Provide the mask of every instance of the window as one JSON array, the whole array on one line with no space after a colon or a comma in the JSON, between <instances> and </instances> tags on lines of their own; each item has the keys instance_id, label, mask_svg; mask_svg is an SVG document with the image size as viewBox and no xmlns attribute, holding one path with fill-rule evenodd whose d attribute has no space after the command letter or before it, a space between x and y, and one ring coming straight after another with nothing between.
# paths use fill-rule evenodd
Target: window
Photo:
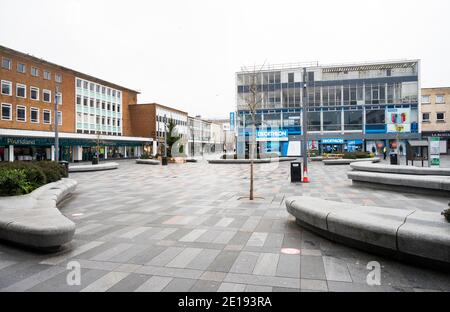
<instances>
[{"instance_id":1,"label":"window","mask_svg":"<svg viewBox=\"0 0 450 312\"><path fill-rule=\"evenodd\" d=\"M439 113L436 113L436 117L437 121L441 121L439 122L445 121L445 113L441 112L437 112Z\"/></svg>"},{"instance_id":2,"label":"window","mask_svg":"<svg viewBox=\"0 0 450 312\"><path fill-rule=\"evenodd\" d=\"M111 103L109 102L107 102L107 109L108 111L111 110Z\"/></svg>"},{"instance_id":3,"label":"window","mask_svg":"<svg viewBox=\"0 0 450 312\"><path fill-rule=\"evenodd\" d=\"M82 81L79 79L77 79L76 82L77 88L81 88L82 84Z\"/></svg>"},{"instance_id":4,"label":"window","mask_svg":"<svg viewBox=\"0 0 450 312\"><path fill-rule=\"evenodd\" d=\"M308 131L321 131L320 112L308 112L307 119L308 117Z\"/></svg>"},{"instance_id":5,"label":"window","mask_svg":"<svg viewBox=\"0 0 450 312\"><path fill-rule=\"evenodd\" d=\"M44 110L43 111L43 123L46 124L51 124L51 111L46 109Z\"/></svg>"},{"instance_id":6,"label":"window","mask_svg":"<svg viewBox=\"0 0 450 312\"><path fill-rule=\"evenodd\" d=\"M39 109L37 108L31 108L30 115L30 119L31 123L39 123Z\"/></svg>"},{"instance_id":7,"label":"window","mask_svg":"<svg viewBox=\"0 0 450 312\"><path fill-rule=\"evenodd\" d=\"M83 81L83 89L86 89L87 91L88 87L88 82L87 81Z\"/></svg>"},{"instance_id":8,"label":"window","mask_svg":"<svg viewBox=\"0 0 450 312\"><path fill-rule=\"evenodd\" d=\"M117 127L121 128L120 127L120 119L118 119L117 122Z\"/></svg>"},{"instance_id":9,"label":"window","mask_svg":"<svg viewBox=\"0 0 450 312\"><path fill-rule=\"evenodd\" d=\"M424 95L423 97L422 95L422 104L430 104L431 102L430 98L432 98L428 95Z\"/></svg>"},{"instance_id":10,"label":"window","mask_svg":"<svg viewBox=\"0 0 450 312\"><path fill-rule=\"evenodd\" d=\"M288 73L288 83L294 83L294 73Z\"/></svg>"},{"instance_id":11,"label":"window","mask_svg":"<svg viewBox=\"0 0 450 312\"><path fill-rule=\"evenodd\" d=\"M51 103L51 91L49 90L44 89L43 92L43 101L47 103Z\"/></svg>"},{"instance_id":12,"label":"window","mask_svg":"<svg viewBox=\"0 0 450 312\"><path fill-rule=\"evenodd\" d=\"M84 106L88 106L88 98L87 97L83 97L83 104Z\"/></svg>"},{"instance_id":13,"label":"window","mask_svg":"<svg viewBox=\"0 0 450 312\"><path fill-rule=\"evenodd\" d=\"M100 109L100 101L98 98L96 101L96 109Z\"/></svg>"},{"instance_id":14,"label":"window","mask_svg":"<svg viewBox=\"0 0 450 312\"><path fill-rule=\"evenodd\" d=\"M35 67L31 67L31 75L35 77L38 77L39 75L39 69Z\"/></svg>"},{"instance_id":15,"label":"window","mask_svg":"<svg viewBox=\"0 0 450 312\"><path fill-rule=\"evenodd\" d=\"M445 96L443 95L436 95L436 102L434 103L439 104L444 104L445 102Z\"/></svg>"},{"instance_id":16,"label":"window","mask_svg":"<svg viewBox=\"0 0 450 312\"><path fill-rule=\"evenodd\" d=\"M117 112L120 113L120 105L117 105Z\"/></svg>"},{"instance_id":17,"label":"window","mask_svg":"<svg viewBox=\"0 0 450 312\"><path fill-rule=\"evenodd\" d=\"M22 63L17 63L17 72L21 73L25 73L26 71L26 65Z\"/></svg>"},{"instance_id":18,"label":"window","mask_svg":"<svg viewBox=\"0 0 450 312\"><path fill-rule=\"evenodd\" d=\"M6 81L2 80L1 83L1 94L3 95L7 95L11 96L12 94L12 83L10 81Z\"/></svg>"},{"instance_id":19,"label":"window","mask_svg":"<svg viewBox=\"0 0 450 312\"><path fill-rule=\"evenodd\" d=\"M314 80L314 72L308 72L308 81L313 82Z\"/></svg>"},{"instance_id":20,"label":"window","mask_svg":"<svg viewBox=\"0 0 450 312\"><path fill-rule=\"evenodd\" d=\"M18 105L16 108L16 120L22 122L26 122L26 108L27 107Z\"/></svg>"},{"instance_id":21,"label":"window","mask_svg":"<svg viewBox=\"0 0 450 312\"><path fill-rule=\"evenodd\" d=\"M99 93L100 93L100 86L98 85L96 85L96 92Z\"/></svg>"},{"instance_id":22,"label":"window","mask_svg":"<svg viewBox=\"0 0 450 312\"><path fill-rule=\"evenodd\" d=\"M63 122L62 117L62 112L60 111L58 111L58 116L57 114L58 118L57 116L58 120L58 125L61 126L62 126L63 123L62 120Z\"/></svg>"},{"instance_id":23,"label":"window","mask_svg":"<svg viewBox=\"0 0 450 312\"><path fill-rule=\"evenodd\" d=\"M116 91L114 90L112 90L112 96L115 97L116 95Z\"/></svg>"},{"instance_id":24,"label":"window","mask_svg":"<svg viewBox=\"0 0 450 312\"><path fill-rule=\"evenodd\" d=\"M121 92L119 90L117 93L117 97L120 98L121 96Z\"/></svg>"},{"instance_id":25,"label":"window","mask_svg":"<svg viewBox=\"0 0 450 312\"><path fill-rule=\"evenodd\" d=\"M55 82L61 83L62 81L62 75L58 73L56 74L55 75Z\"/></svg>"},{"instance_id":26,"label":"window","mask_svg":"<svg viewBox=\"0 0 450 312\"><path fill-rule=\"evenodd\" d=\"M82 96L77 95L76 102L77 105L81 105L81 100L82 102L81 97Z\"/></svg>"},{"instance_id":27,"label":"window","mask_svg":"<svg viewBox=\"0 0 450 312\"><path fill-rule=\"evenodd\" d=\"M105 94L106 92L106 88L104 87L102 87L102 94Z\"/></svg>"},{"instance_id":28,"label":"window","mask_svg":"<svg viewBox=\"0 0 450 312\"><path fill-rule=\"evenodd\" d=\"M89 101L91 109L92 108L94 108L94 99L91 98Z\"/></svg>"},{"instance_id":29,"label":"window","mask_svg":"<svg viewBox=\"0 0 450 312\"><path fill-rule=\"evenodd\" d=\"M323 130L326 131L337 131L341 130L341 111L324 111L323 114Z\"/></svg>"},{"instance_id":30,"label":"window","mask_svg":"<svg viewBox=\"0 0 450 312\"><path fill-rule=\"evenodd\" d=\"M1 106L1 120L12 120L12 105L10 104L2 103Z\"/></svg>"},{"instance_id":31,"label":"window","mask_svg":"<svg viewBox=\"0 0 450 312\"><path fill-rule=\"evenodd\" d=\"M362 130L362 124L363 114L362 116L363 111L359 110L355 110L357 111L344 111L344 129L347 130Z\"/></svg>"},{"instance_id":32,"label":"window","mask_svg":"<svg viewBox=\"0 0 450 312\"><path fill-rule=\"evenodd\" d=\"M366 124L385 124L385 111L384 109L382 110L366 110Z\"/></svg>"},{"instance_id":33,"label":"window","mask_svg":"<svg viewBox=\"0 0 450 312\"><path fill-rule=\"evenodd\" d=\"M91 92L92 90L92 93L95 89L95 85L92 83L90 83L89 88Z\"/></svg>"},{"instance_id":34,"label":"window","mask_svg":"<svg viewBox=\"0 0 450 312\"><path fill-rule=\"evenodd\" d=\"M62 105L63 103L63 96L62 92L58 92L60 93L57 93L57 97L58 105Z\"/></svg>"},{"instance_id":35,"label":"window","mask_svg":"<svg viewBox=\"0 0 450 312\"><path fill-rule=\"evenodd\" d=\"M30 87L30 99L35 100L39 100L39 88L34 87Z\"/></svg>"},{"instance_id":36,"label":"window","mask_svg":"<svg viewBox=\"0 0 450 312\"><path fill-rule=\"evenodd\" d=\"M44 70L44 79L47 80L51 80L51 73L48 71Z\"/></svg>"},{"instance_id":37,"label":"window","mask_svg":"<svg viewBox=\"0 0 450 312\"><path fill-rule=\"evenodd\" d=\"M422 117L423 122L429 122L430 120L430 113L424 113L423 112Z\"/></svg>"},{"instance_id":38,"label":"window","mask_svg":"<svg viewBox=\"0 0 450 312\"><path fill-rule=\"evenodd\" d=\"M26 98L26 86L21 84L16 84L16 95L17 97Z\"/></svg>"},{"instance_id":39,"label":"window","mask_svg":"<svg viewBox=\"0 0 450 312\"><path fill-rule=\"evenodd\" d=\"M108 88L107 91L107 95L110 96L111 94L111 89Z\"/></svg>"},{"instance_id":40,"label":"window","mask_svg":"<svg viewBox=\"0 0 450 312\"><path fill-rule=\"evenodd\" d=\"M386 72L386 74L389 78L392 74L392 70L391 69L387 69Z\"/></svg>"},{"instance_id":41,"label":"window","mask_svg":"<svg viewBox=\"0 0 450 312\"><path fill-rule=\"evenodd\" d=\"M2 68L9 70L11 70L11 65L12 63L11 59L3 57L2 60Z\"/></svg>"},{"instance_id":42,"label":"window","mask_svg":"<svg viewBox=\"0 0 450 312\"><path fill-rule=\"evenodd\" d=\"M102 101L102 109L104 110L105 109L105 105L106 105L104 101Z\"/></svg>"}]
</instances>

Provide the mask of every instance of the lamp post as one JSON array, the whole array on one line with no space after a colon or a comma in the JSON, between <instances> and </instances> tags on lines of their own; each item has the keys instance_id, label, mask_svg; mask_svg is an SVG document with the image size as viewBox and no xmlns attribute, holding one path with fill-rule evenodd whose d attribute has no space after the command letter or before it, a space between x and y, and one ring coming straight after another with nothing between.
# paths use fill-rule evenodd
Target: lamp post
<instances>
[{"instance_id":1,"label":"lamp post","mask_svg":"<svg viewBox=\"0 0 450 312\"><path fill-rule=\"evenodd\" d=\"M58 112L59 90L59 87L57 86L55 90L55 96L54 115L54 119L55 127L54 125L55 133L55 139L54 158L57 163L59 160L59 132L58 125L59 127Z\"/></svg>"},{"instance_id":2,"label":"lamp post","mask_svg":"<svg viewBox=\"0 0 450 312\"><path fill-rule=\"evenodd\" d=\"M309 182L308 173L307 175L308 169L308 158L307 151L308 147L307 130L307 115L308 111L307 94L307 84L306 79L307 77L306 68L303 68L303 114L302 118L303 134L302 148L303 160L303 183L307 183Z\"/></svg>"},{"instance_id":3,"label":"lamp post","mask_svg":"<svg viewBox=\"0 0 450 312\"><path fill-rule=\"evenodd\" d=\"M164 156L162 160L162 165L165 166L167 165L167 126L166 128L167 118L165 113L164 118Z\"/></svg>"}]
</instances>

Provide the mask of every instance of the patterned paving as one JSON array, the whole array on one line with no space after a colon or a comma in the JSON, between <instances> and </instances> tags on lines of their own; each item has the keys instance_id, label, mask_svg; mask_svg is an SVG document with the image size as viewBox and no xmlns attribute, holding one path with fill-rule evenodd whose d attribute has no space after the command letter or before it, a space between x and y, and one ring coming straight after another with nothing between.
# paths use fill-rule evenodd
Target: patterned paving
<instances>
[{"instance_id":1,"label":"patterned paving","mask_svg":"<svg viewBox=\"0 0 450 312\"><path fill-rule=\"evenodd\" d=\"M211 165L201 162L182 165L156 166L137 165L130 161L122 161L118 170L93 173L77 173L70 176L80 182L76 193L61 205L61 211L78 225L73 243L57 254L45 254L28 251L2 243L0 247L0 291L289 291L450 291L450 275L404 264L332 243L298 227L286 211L283 200L286 196L303 195L314 196L338 201L390 207L410 207L439 212L448 204L445 198L353 187L346 177L347 166L324 166L320 163L311 163L310 172L311 183L306 185L289 183L289 163L257 165L255 185L257 195L263 197L253 202L241 198L248 188L248 165ZM369 261L378 261L381 265L381 286L370 286L365 282L369 271L366 267ZM67 284L67 264L76 260L81 265L81 284L72 286ZM300 254L284 254L282 248L300 249Z\"/></svg>"}]
</instances>

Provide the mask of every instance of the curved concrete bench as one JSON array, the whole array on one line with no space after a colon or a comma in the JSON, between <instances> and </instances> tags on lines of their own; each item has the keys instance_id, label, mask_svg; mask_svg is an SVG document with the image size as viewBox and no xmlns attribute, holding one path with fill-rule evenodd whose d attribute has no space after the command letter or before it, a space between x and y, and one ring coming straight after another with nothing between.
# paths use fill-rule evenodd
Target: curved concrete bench
<instances>
[{"instance_id":1,"label":"curved concrete bench","mask_svg":"<svg viewBox=\"0 0 450 312\"><path fill-rule=\"evenodd\" d=\"M437 213L426 212L409 209L401 209L367 206L337 202L316 198L302 196L289 198L285 200L287 211L295 217L298 224L329 239L355 247L366 250L417 262L437 264L446 268L450 269L450 224L441 216Z\"/></svg>"},{"instance_id":2,"label":"curved concrete bench","mask_svg":"<svg viewBox=\"0 0 450 312\"><path fill-rule=\"evenodd\" d=\"M450 168L437 168L421 167L405 166L395 165L373 164L365 162L363 163L352 163L350 166L353 170L358 171L374 172L385 173L402 174L417 175L423 175L446 176L450 176Z\"/></svg>"},{"instance_id":3,"label":"curved concrete bench","mask_svg":"<svg viewBox=\"0 0 450 312\"><path fill-rule=\"evenodd\" d=\"M96 171L111 170L119 168L119 164L114 162L109 162L107 163L103 163L95 165L73 165L69 166L69 172L87 172Z\"/></svg>"},{"instance_id":4,"label":"curved concrete bench","mask_svg":"<svg viewBox=\"0 0 450 312\"><path fill-rule=\"evenodd\" d=\"M371 184L386 185L419 189L426 189L449 192L450 190L450 177L446 176L418 175L385 173L361 171L351 171L347 173L348 178L354 182L373 183ZM410 189L410 191L414 191L414 189Z\"/></svg>"},{"instance_id":5,"label":"curved concrete bench","mask_svg":"<svg viewBox=\"0 0 450 312\"><path fill-rule=\"evenodd\" d=\"M322 162L326 165L348 165L352 163L359 162L370 162L375 163L380 162L380 158L375 157L374 158L370 158L350 159L324 159Z\"/></svg>"},{"instance_id":6,"label":"curved concrete bench","mask_svg":"<svg viewBox=\"0 0 450 312\"><path fill-rule=\"evenodd\" d=\"M208 160L208 163L213 164L250 164L251 161L248 159L215 159L213 160ZM282 157L278 158L257 159L253 160L255 164L267 163L276 162L281 162L294 161L298 158L294 157Z\"/></svg>"},{"instance_id":7,"label":"curved concrete bench","mask_svg":"<svg viewBox=\"0 0 450 312\"><path fill-rule=\"evenodd\" d=\"M136 162L138 164L156 165L160 165L161 163L160 161L151 159L137 159Z\"/></svg>"},{"instance_id":8,"label":"curved concrete bench","mask_svg":"<svg viewBox=\"0 0 450 312\"><path fill-rule=\"evenodd\" d=\"M63 179L57 182L47 184L26 195L0 198L0 239L35 248L48 249L53 249L71 241L75 231L75 224L58 211L57 204L73 192L77 185L77 181L70 179Z\"/></svg>"}]
</instances>

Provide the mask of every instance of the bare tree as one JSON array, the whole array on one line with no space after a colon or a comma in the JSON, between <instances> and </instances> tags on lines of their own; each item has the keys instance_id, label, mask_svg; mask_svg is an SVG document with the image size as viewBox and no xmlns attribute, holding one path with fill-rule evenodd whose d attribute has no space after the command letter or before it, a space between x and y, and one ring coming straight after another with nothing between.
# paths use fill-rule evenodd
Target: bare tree
<instances>
[{"instance_id":1,"label":"bare tree","mask_svg":"<svg viewBox=\"0 0 450 312\"><path fill-rule=\"evenodd\" d=\"M248 86L248 94L244 96L244 100L245 104L249 111L252 121L251 130L251 135L249 145L250 171L250 190L249 199L254 201L254 163L256 143L256 113L258 108L261 107L263 96L261 85L261 72L264 64L258 69L253 65L253 69L249 70L244 67L242 70L246 73L243 74L248 78L249 85Z\"/></svg>"}]
</instances>

